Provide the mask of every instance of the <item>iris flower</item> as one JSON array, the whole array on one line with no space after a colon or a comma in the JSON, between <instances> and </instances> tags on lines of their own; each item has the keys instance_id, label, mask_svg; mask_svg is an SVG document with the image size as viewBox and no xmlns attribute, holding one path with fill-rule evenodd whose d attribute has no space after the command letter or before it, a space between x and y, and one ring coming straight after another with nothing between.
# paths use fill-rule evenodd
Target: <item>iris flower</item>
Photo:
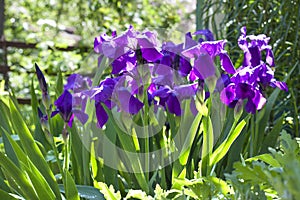
<instances>
[{"instance_id":1,"label":"iris flower","mask_svg":"<svg viewBox=\"0 0 300 200\"><path fill-rule=\"evenodd\" d=\"M88 96L86 93L87 90L88 92L92 84L92 82L89 77L84 77L79 74L73 74L68 77L67 82L64 86L64 90L68 90L72 91L72 95L73 101L72 99L73 105L73 109L75 108L79 109L84 112L88 98Z\"/></svg>"},{"instance_id":2,"label":"iris flower","mask_svg":"<svg viewBox=\"0 0 300 200\"><path fill-rule=\"evenodd\" d=\"M153 100L155 97L159 97L159 104L166 108L169 112L174 114L177 116L181 116L182 112L180 103L185 99L192 99L193 96L195 96L197 89L197 83L193 83L195 84L191 84L176 86L172 89L168 86L161 86L156 90L152 88L152 90L151 95Z\"/></svg>"},{"instance_id":3,"label":"iris flower","mask_svg":"<svg viewBox=\"0 0 300 200\"><path fill-rule=\"evenodd\" d=\"M83 124L87 122L88 116L87 114L80 110L76 109L73 108L73 97L71 93L67 90L64 90L64 91L60 97L54 102L55 107L56 105L56 109L53 113L52 111L52 117L59 113L63 119L68 125L70 127L72 127L73 120L75 115L79 121Z\"/></svg>"},{"instance_id":4,"label":"iris flower","mask_svg":"<svg viewBox=\"0 0 300 200\"><path fill-rule=\"evenodd\" d=\"M94 45L94 51L111 59L112 70L112 74L118 74L123 71L127 71L127 66L141 64L145 64L142 62L153 62L161 58L162 56L158 47L158 42L156 36L153 32L147 31L141 33L134 30L131 25L128 30L122 34L118 36L114 32L111 37L104 34L100 36L95 38Z\"/></svg>"},{"instance_id":5,"label":"iris flower","mask_svg":"<svg viewBox=\"0 0 300 200\"><path fill-rule=\"evenodd\" d=\"M274 72L270 67L274 66L274 60L273 53L271 48L268 44L269 38L264 35L260 35L256 36L252 35L247 36L245 26L241 30L241 35L239 39L239 44L240 48L244 51L244 60L242 66L236 70L236 71L230 79L230 84L227 80L227 86L221 91L220 97L222 102L230 107L234 107L239 100L246 100L247 102L245 107L247 112L254 114L258 110L262 109L267 100L263 95L262 88L269 86L273 87L277 87L282 90L288 91L286 83L278 81L274 78ZM261 55L261 51L266 51L266 58L264 61Z\"/></svg>"},{"instance_id":6,"label":"iris flower","mask_svg":"<svg viewBox=\"0 0 300 200\"><path fill-rule=\"evenodd\" d=\"M105 105L108 109L112 109L113 107L117 106L120 111L126 112L130 114L135 114L139 112L142 108L144 104L135 97L133 92L128 91L127 88L120 86L122 82L122 77L115 78L108 78L101 82L98 87L92 89L89 95L91 99L95 100L96 115L99 127L103 127L108 119L108 115L105 110L103 106Z\"/></svg>"},{"instance_id":7,"label":"iris flower","mask_svg":"<svg viewBox=\"0 0 300 200\"><path fill-rule=\"evenodd\" d=\"M223 40L218 40L220 41L205 41L182 52L183 55L189 58L194 58L195 60L194 59L193 73L199 78L203 80L210 76L214 76L215 72L214 60L216 56L219 56L220 58L222 69L228 73L232 74L236 72L231 61L227 53L224 48L227 41Z\"/></svg>"}]
</instances>

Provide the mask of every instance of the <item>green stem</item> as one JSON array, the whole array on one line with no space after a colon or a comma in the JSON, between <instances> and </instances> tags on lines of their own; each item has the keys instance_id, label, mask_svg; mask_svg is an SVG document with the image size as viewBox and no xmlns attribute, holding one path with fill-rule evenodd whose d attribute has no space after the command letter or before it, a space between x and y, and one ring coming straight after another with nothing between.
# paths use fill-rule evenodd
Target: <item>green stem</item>
<instances>
[{"instance_id":1,"label":"green stem","mask_svg":"<svg viewBox=\"0 0 300 200\"><path fill-rule=\"evenodd\" d=\"M255 138L254 123L254 119L252 115L251 120L250 133L251 131L250 138L250 152L249 150L250 155L248 156L252 157L254 156L254 152Z\"/></svg>"},{"instance_id":2,"label":"green stem","mask_svg":"<svg viewBox=\"0 0 300 200\"><path fill-rule=\"evenodd\" d=\"M145 104L145 109L143 117L143 121L144 129L143 127L144 131L143 129L145 136L145 155L148 155L149 151L149 140L148 136L149 138L148 126L148 122L149 118L148 120L149 107L147 103L146 103ZM145 156L145 175L147 182L149 179L149 156ZM144 99L145 97L146 101L147 102L147 94L148 93L144 94Z\"/></svg>"},{"instance_id":3,"label":"green stem","mask_svg":"<svg viewBox=\"0 0 300 200\"><path fill-rule=\"evenodd\" d=\"M63 170L61 165L59 161L59 154L55 145L54 139L52 136L53 141L51 145L54 152L54 153L58 167L60 172L62 176L63 181L64 183L64 178L65 180Z\"/></svg>"},{"instance_id":4,"label":"green stem","mask_svg":"<svg viewBox=\"0 0 300 200\"><path fill-rule=\"evenodd\" d=\"M51 109L49 108L46 110L49 124L49 133L50 134L46 133L49 140L52 140L50 141L49 141L53 150L55 158L56 158L57 165L62 176L62 179L64 183L65 178L62 167L60 162L59 155L58 151L57 150L54 138L54 135L50 133L54 133L53 132L51 124Z\"/></svg>"},{"instance_id":5,"label":"green stem","mask_svg":"<svg viewBox=\"0 0 300 200\"><path fill-rule=\"evenodd\" d=\"M253 156L257 155L258 154L260 145L258 144L260 143L259 140L259 135L258 126L256 126L256 122L255 124L257 117L256 118L257 114L257 113L252 117L253 119L253 123L254 139L254 152L253 150L254 155ZM263 136L262 135L261 140L263 140Z\"/></svg>"},{"instance_id":6,"label":"green stem","mask_svg":"<svg viewBox=\"0 0 300 200\"><path fill-rule=\"evenodd\" d=\"M65 130L63 130L66 135L65 134L64 141L64 164L63 169L64 171L68 171L69 169L69 145L70 147L69 142L69 137L67 135L67 125L65 122L64 129Z\"/></svg>"}]
</instances>

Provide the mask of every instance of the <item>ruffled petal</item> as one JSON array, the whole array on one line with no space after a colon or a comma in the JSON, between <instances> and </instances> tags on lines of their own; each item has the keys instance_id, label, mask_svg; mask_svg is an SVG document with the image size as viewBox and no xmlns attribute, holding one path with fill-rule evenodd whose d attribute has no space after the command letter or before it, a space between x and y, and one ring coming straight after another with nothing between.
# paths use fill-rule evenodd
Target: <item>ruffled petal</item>
<instances>
[{"instance_id":1,"label":"ruffled petal","mask_svg":"<svg viewBox=\"0 0 300 200\"><path fill-rule=\"evenodd\" d=\"M221 53L219 54L222 67L222 69L228 73L233 74L236 72L236 71L232 63L232 62L227 53Z\"/></svg>"},{"instance_id":2,"label":"ruffled petal","mask_svg":"<svg viewBox=\"0 0 300 200\"><path fill-rule=\"evenodd\" d=\"M236 98L235 85L233 84L229 84L228 86L223 89L220 95L220 98L223 103L227 105L230 105Z\"/></svg>"},{"instance_id":3,"label":"ruffled petal","mask_svg":"<svg viewBox=\"0 0 300 200\"><path fill-rule=\"evenodd\" d=\"M271 81L270 86L276 88L274 87L278 87L281 91L282 90L286 92L288 92L288 87L286 83L285 82L277 81L274 79L272 80Z\"/></svg>"},{"instance_id":4,"label":"ruffled petal","mask_svg":"<svg viewBox=\"0 0 300 200\"><path fill-rule=\"evenodd\" d=\"M98 121L97 125L102 128L104 126L108 119L108 116L104 108L103 107L100 102L99 102L95 104L96 112L97 121Z\"/></svg>"},{"instance_id":5,"label":"ruffled petal","mask_svg":"<svg viewBox=\"0 0 300 200\"><path fill-rule=\"evenodd\" d=\"M205 30L199 30L193 33L193 35L200 35L198 34L203 35L205 36L207 41L213 41L214 39L213 33L208 29L203 29Z\"/></svg>"},{"instance_id":6,"label":"ruffled petal","mask_svg":"<svg viewBox=\"0 0 300 200\"><path fill-rule=\"evenodd\" d=\"M139 112L139 110L145 105L137 99L137 98L130 94L130 93L127 89L123 88L121 88L117 91L118 99L121 101L119 102L120 108L121 110L131 114L135 114Z\"/></svg>"},{"instance_id":7,"label":"ruffled petal","mask_svg":"<svg viewBox=\"0 0 300 200\"><path fill-rule=\"evenodd\" d=\"M195 61L194 64L195 72L198 72L198 74L200 74L203 79L205 79L210 76L213 76L215 73L215 68L214 64L210 55L206 53L202 53ZM199 77L201 77L197 75L197 73L195 74Z\"/></svg>"},{"instance_id":8,"label":"ruffled petal","mask_svg":"<svg viewBox=\"0 0 300 200\"><path fill-rule=\"evenodd\" d=\"M252 98L255 94L254 94L252 86L246 83L239 83L238 85L237 83L236 90L236 95L238 99Z\"/></svg>"},{"instance_id":9,"label":"ruffled petal","mask_svg":"<svg viewBox=\"0 0 300 200\"><path fill-rule=\"evenodd\" d=\"M143 48L141 49L142 55L142 57L146 60L150 62L153 62L161 58L162 58L163 54L162 54L155 48Z\"/></svg>"},{"instance_id":10,"label":"ruffled petal","mask_svg":"<svg viewBox=\"0 0 300 200\"><path fill-rule=\"evenodd\" d=\"M80 110L73 110L73 113L79 121L83 124L85 124L86 123L88 119L88 115L82 111Z\"/></svg>"},{"instance_id":11,"label":"ruffled petal","mask_svg":"<svg viewBox=\"0 0 300 200\"><path fill-rule=\"evenodd\" d=\"M183 57L184 56L180 56L180 59L179 72L181 76L187 76L190 72L191 71L192 67L189 60L188 59Z\"/></svg>"},{"instance_id":12,"label":"ruffled petal","mask_svg":"<svg viewBox=\"0 0 300 200\"><path fill-rule=\"evenodd\" d=\"M180 103L177 97L172 93L171 95L170 93L168 100L166 101L168 108L169 112L175 114L176 116L180 116L181 114L181 110Z\"/></svg>"},{"instance_id":13,"label":"ruffled petal","mask_svg":"<svg viewBox=\"0 0 300 200\"><path fill-rule=\"evenodd\" d=\"M63 93L54 103L54 104L57 108L59 111L65 122L68 122L70 119L72 112L72 94L66 90L65 89Z\"/></svg>"}]
</instances>

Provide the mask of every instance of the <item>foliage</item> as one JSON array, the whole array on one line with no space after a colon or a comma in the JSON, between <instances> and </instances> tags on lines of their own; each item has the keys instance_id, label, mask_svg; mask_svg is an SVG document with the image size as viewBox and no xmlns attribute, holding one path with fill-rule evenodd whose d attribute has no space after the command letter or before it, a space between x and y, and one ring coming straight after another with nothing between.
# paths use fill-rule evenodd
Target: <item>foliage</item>
<instances>
[{"instance_id":1,"label":"foliage","mask_svg":"<svg viewBox=\"0 0 300 200\"><path fill-rule=\"evenodd\" d=\"M150 196L141 190L129 190L125 199L131 198L152 200L153 199L184 199L188 198L193 199L279 199L277 198L288 200L296 199L299 195L299 184L298 184L300 172L299 173L300 161L300 144L290 137L290 135L283 131L280 137L280 144L277 150L272 148L269 149L270 153L268 153L253 157L246 160L239 161L234 164L234 171L230 174L226 174L226 181L219 179L214 176L208 176L204 177L199 174L199 172L195 172L193 179L176 178L171 190L163 190L160 185L156 185L153 196ZM110 193L112 196L106 196L107 199L121 199L120 194L116 195L112 185L108 188L105 183L101 183L100 191L106 194Z\"/></svg>"},{"instance_id":2,"label":"foliage","mask_svg":"<svg viewBox=\"0 0 300 200\"><path fill-rule=\"evenodd\" d=\"M232 174L227 174L226 177L231 183L233 187L236 199L270 199L274 198L287 199L296 199L299 195L299 179L300 173L299 169L300 165L299 143L292 139L290 135L283 131L280 137L280 147L278 150L271 148L269 150L271 154L264 154L250 158L234 164L235 169Z\"/></svg>"},{"instance_id":3,"label":"foliage","mask_svg":"<svg viewBox=\"0 0 300 200\"><path fill-rule=\"evenodd\" d=\"M32 134L29 130L26 124L22 118L19 110L13 99L2 98L0 102L1 108L1 118L7 121L2 121L1 128L2 139L4 148L0 154L1 178L1 198L9 198L44 199L63 199L61 192L69 191L66 194L67 199L79 199L78 193L82 197L89 199L97 199L102 198L102 194L97 191L93 191L92 187L84 186L75 186L73 178L70 176L69 172L66 172L67 179L69 180L65 188L61 190L59 185L51 169L44 156L45 156L46 151L42 145L33 139ZM57 159L56 162L60 162Z\"/></svg>"},{"instance_id":4,"label":"foliage","mask_svg":"<svg viewBox=\"0 0 300 200\"><path fill-rule=\"evenodd\" d=\"M0 111L0 199L7 199L197 199L296 199L299 195L300 166L298 138L294 139L287 132L298 131L297 89L291 85L296 78L298 50L290 45L298 45L298 33L287 32L284 37L275 31L272 24L280 23L280 8L284 8L286 15L281 18L293 20L287 26L297 31L294 18L286 7L294 6L292 10L297 11L297 4L277 1L265 3L249 1L247 5L237 1L204 1L202 15L224 8L227 22L212 26L217 36L226 36L231 46L224 48L225 41L211 41L212 34L207 30L196 31L197 42L188 33L183 44L170 43L159 46L152 31L135 33L130 27L125 34L116 35L112 30L124 28L122 22L132 21L141 27L153 24L170 28L178 19L173 14L175 6L171 8L160 2L154 2L158 7L153 10L148 1L129 1L125 4L121 1L84 1L77 0L73 2L65 1L36 2L28 1L21 2L17 8L28 9L42 17L31 16L25 11L14 26L16 17L9 14L10 20L6 23L15 28L8 30L8 35L17 33L20 38L27 37L27 41L34 42L35 35L26 35L26 26L38 34L48 32L44 40L37 40L40 51L34 59L23 59L23 55L14 54L9 57L11 63L21 61L27 70L32 70L32 61L41 57L47 58L48 72L59 72L56 78L46 79L36 63L36 77L26 85L21 86L31 93L31 107L27 113L17 102L13 88L8 92L3 90L1 84ZM266 66L272 66L272 58L269 45L262 47L259 42L242 49L244 54L239 55L235 46L238 30L247 19L246 14L255 16L249 25L248 32L259 31L270 34L274 45L278 76L289 84L290 93L284 101L280 101L282 94L279 89L287 90L283 83L273 79L273 71ZM61 33L68 31L61 23L76 27L83 39L93 37L83 30L88 27L93 34L104 29L113 36L102 35L96 38L94 49L100 56L91 55L89 62L83 59L86 55L83 51L59 53L55 49L71 43L60 40ZM66 84L61 69L66 73L70 65L77 69L80 62L91 63L100 60L93 81L78 74L69 74ZM56 4L59 8L56 20L44 20L54 17L56 13L47 14L42 8ZM75 15L68 19L66 13L71 8L79 13L79 17ZM212 18L214 23L214 13L205 17L204 24L207 28ZM98 16L106 21L83 21L83 17L92 18ZM22 27L16 24L29 18L33 25L26 24ZM288 116L293 116L295 124L287 126ZM279 87L272 92L265 88L269 85ZM258 41L268 43L266 37L259 35ZM264 17L267 10L272 14L272 20ZM259 17L255 13L257 9L265 9ZM156 66L170 66L160 72ZM228 76L228 84L222 79L224 74ZM246 33L244 28L240 31L245 37ZM227 91L236 96L233 100ZM221 79L223 87L217 88ZM294 110L288 108L292 101ZM165 31L161 38L169 36ZM19 83L13 79L12 86ZM101 5L110 5L109 10ZM43 26L34 26L37 21ZM293 67L288 67L289 58ZM274 4L274 11L268 9ZM200 35L206 36L206 42ZM42 63L42 70L47 67ZM271 74L272 79L265 78ZM12 6L18 3L9 2ZM227 108L224 104L235 108ZM247 73L242 73L246 67ZM141 6L146 9L137 9Z\"/></svg>"}]
</instances>

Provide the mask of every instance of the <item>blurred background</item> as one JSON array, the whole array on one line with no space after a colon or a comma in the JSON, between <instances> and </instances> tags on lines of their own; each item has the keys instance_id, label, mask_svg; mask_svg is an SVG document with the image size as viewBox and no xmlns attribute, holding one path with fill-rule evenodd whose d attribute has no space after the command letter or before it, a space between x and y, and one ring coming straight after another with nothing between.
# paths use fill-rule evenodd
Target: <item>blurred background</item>
<instances>
[{"instance_id":1,"label":"blurred background","mask_svg":"<svg viewBox=\"0 0 300 200\"><path fill-rule=\"evenodd\" d=\"M8 88L13 89L21 104L30 104L30 87L34 74L34 62L38 63L40 67L47 75L48 82L53 85L60 70L66 76L71 73L79 73L91 76L97 67L97 56L93 52L93 44L94 38L104 32L110 33L115 30L119 33L124 30L131 24L138 30L151 27L184 32L193 32L199 29L208 28L214 33L216 39L228 39L227 49L236 68L240 65L243 56L237 45L237 40L242 26L247 26L247 34L266 34L271 38L270 45L272 45L276 60L275 77L283 81L289 72L293 74L286 80L289 87L289 93L281 92L278 98L269 123L269 130L281 115L285 115L284 127L289 133L299 136L300 66L299 62L300 54L300 5L300 0L275 0L271 1L255 0L163 0L47 0L21 0L17 1L7 0L0 0L0 92L2 96ZM24 107L24 115L31 109ZM271 93L267 90L265 96ZM35 79L34 84L38 84Z\"/></svg>"}]
</instances>

